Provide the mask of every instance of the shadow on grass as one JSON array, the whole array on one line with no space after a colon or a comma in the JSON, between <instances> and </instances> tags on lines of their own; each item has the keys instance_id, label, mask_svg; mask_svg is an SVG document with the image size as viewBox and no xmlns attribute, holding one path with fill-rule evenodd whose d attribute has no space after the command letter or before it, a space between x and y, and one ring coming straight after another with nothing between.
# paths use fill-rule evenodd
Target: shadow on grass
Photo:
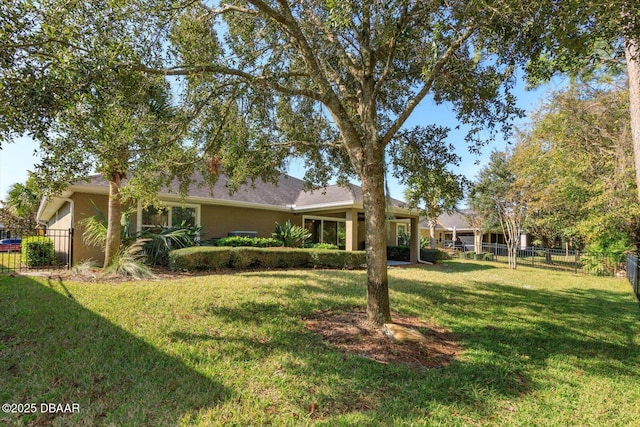
<instances>
[{"instance_id":1,"label":"shadow on grass","mask_svg":"<svg viewBox=\"0 0 640 427\"><path fill-rule=\"evenodd\" d=\"M217 382L187 367L181 360L168 355L77 303L62 282L50 281L48 287L28 277L0 277L0 397L0 402L29 403L77 403L80 409L78 413L0 414L0 424L69 425L178 425L184 417L197 416L198 411L216 407L229 396L230 391Z\"/></svg>"},{"instance_id":2,"label":"shadow on grass","mask_svg":"<svg viewBox=\"0 0 640 427\"><path fill-rule=\"evenodd\" d=\"M204 300L197 313L204 328L195 328L188 321L162 332L175 346L177 357L171 357L74 302L70 292L54 281L50 289L23 277L16 283L0 282L0 401L28 401L36 397L46 401L79 402L84 411L75 418L63 419L65 424L179 425L185 415L223 405L236 424L311 424L342 425L478 424L497 411L496 405L545 387L535 381L552 373L540 373L550 360L565 355L585 361L581 369L587 374L612 375L631 373L640 349L634 339L638 318L636 306L615 293L600 289L574 289L556 292L527 289L485 281L473 283L473 287L430 283L428 274L420 280L392 279L393 309L427 318L450 319L448 326L462 341L467 351L463 358L443 368L420 371L407 366L389 366L339 351L305 328L302 319L315 311L342 310L365 306L364 272L323 271L242 273L249 280L264 280L264 284L233 297L234 301ZM230 390L185 366L190 362L229 368L229 382L251 386ZM199 281L189 286L204 293L207 284ZM45 424L49 421L41 417L23 423ZM219 424L215 411L209 411L211 424ZM285 415L293 410L296 417Z\"/></svg>"},{"instance_id":3,"label":"shadow on grass","mask_svg":"<svg viewBox=\"0 0 640 427\"><path fill-rule=\"evenodd\" d=\"M445 318L454 319L448 326L458 336L467 352L462 359L445 368L417 373L410 368L383 366L351 356L336 362L332 357L332 347L328 354L315 356L305 353L305 342L314 340L313 334L301 341L299 336L285 336L276 348L302 355L309 364L306 368L316 372L327 369L357 390L354 395L370 394L377 396L373 419L416 421L425 415L418 408L426 409L434 403L465 407L481 417L489 412L496 398L514 398L544 387L544 383L538 383L539 371L548 369L550 363L568 364L570 372L579 370L585 375L612 377L637 375L637 356L640 352L637 337L640 314L634 301L619 292L592 288L551 291L521 287L485 281L462 287L430 283L427 276L423 281L393 279L392 289L405 295L395 307L405 314L411 313L431 319L434 308ZM268 316L298 316L324 310L347 310L355 305L364 307L366 290L360 283L362 276L352 276L350 282L336 279L334 274L321 272L293 276L299 282L286 288L281 309L262 312L267 316L258 321L267 321ZM491 266L466 262L453 266L448 273L495 269ZM216 312L231 322L239 321L245 314L232 311ZM371 387L376 383L385 385L385 393L376 392ZM269 277L286 280L286 274L272 273ZM324 360L333 360L334 368L323 366ZM265 344L254 342L243 342L247 346L260 346ZM335 406L340 407L345 402L335 401ZM275 349L271 341L269 351Z\"/></svg>"}]
</instances>

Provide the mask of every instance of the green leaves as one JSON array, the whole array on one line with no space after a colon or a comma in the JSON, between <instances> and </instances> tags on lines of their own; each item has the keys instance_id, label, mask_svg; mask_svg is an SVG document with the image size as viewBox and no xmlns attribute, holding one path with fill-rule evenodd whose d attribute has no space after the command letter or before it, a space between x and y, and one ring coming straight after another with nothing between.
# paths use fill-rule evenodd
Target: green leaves
<instances>
[{"instance_id":1,"label":"green leaves","mask_svg":"<svg viewBox=\"0 0 640 427\"><path fill-rule=\"evenodd\" d=\"M276 222L275 230L272 234L274 238L280 240L285 247L301 247L305 240L309 239L313 235L307 230L299 226L291 224L290 219L284 224L280 224Z\"/></svg>"},{"instance_id":2,"label":"green leaves","mask_svg":"<svg viewBox=\"0 0 640 427\"><path fill-rule=\"evenodd\" d=\"M426 127L417 127L399 132L388 148L388 153L394 176L402 184L408 186L405 195L406 199L412 207L421 209L422 213L428 218L435 219L443 213L453 210L458 202L463 198L464 189L468 183L464 177L451 172L448 167L459 164L460 159L454 152L454 147L446 143L446 139L449 129L433 125Z\"/></svg>"}]
</instances>

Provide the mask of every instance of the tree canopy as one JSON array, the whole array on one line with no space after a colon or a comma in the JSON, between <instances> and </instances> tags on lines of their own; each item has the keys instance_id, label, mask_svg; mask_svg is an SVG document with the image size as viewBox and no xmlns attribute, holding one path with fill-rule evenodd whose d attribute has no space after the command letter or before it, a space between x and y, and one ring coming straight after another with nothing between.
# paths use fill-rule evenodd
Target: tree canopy
<instances>
[{"instance_id":1,"label":"tree canopy","mask_svg":"<svg viewBox=\"0 0 640 427\"><path fill-rule=\"evenodd\" d=\"M576 244L580 242L589 245L608 240L611 235L622 233L628 242L637 242L640 208L637 200L628 105L628 91L621 87L623 81L616 85L602 87L581 83L552 95L534 116L531 127L522 132L512 158L512 167L526 198L528 213L527 227L550 246L557 238L574 238Z\"/></svg>"},{"instance_id":2,"label":"tree canopy","mask_svg":"<svg viewBox=\"0 0 640 427\"><path fill-rule=\"evenodd\" d=\"M390 321L385 249L385 152L407 120L425 98L452 105L458 120L469 129L466 140L471 150L477 150L498 131L510 131L512 116L521 114L510 91L514 85L516 69L527 61L531 37L536 36L538 4L509 0L437 1L316 1L254 0L226 2L116 1L107 3L56 0L36 5L26 0L1 7L7 33L0 42L3 53L0 71L0 85L15 88L20 100L14 109L6 98L0 104L12 119L9 130L44 134L57 125L59 111L73 111L78 96L93 97L96 86L86 82L102 82L106 76L159 76L171 82L187 124L184 139L205 161L212 176L223 168L236 185L254 176L274 177L292 155L306 159L309 180L322 183L335 176L341 181L355 176L362 182L368 257L368 316L371 323L380 324ZM25 96L32 68L39 85L59 84L61 94L52 104ZM67 88L77 86L76 96L67 99ZM14 112L28 112L26 119ZM33 117L45 117L44 125Z\"/></svg>"}]
</instances>

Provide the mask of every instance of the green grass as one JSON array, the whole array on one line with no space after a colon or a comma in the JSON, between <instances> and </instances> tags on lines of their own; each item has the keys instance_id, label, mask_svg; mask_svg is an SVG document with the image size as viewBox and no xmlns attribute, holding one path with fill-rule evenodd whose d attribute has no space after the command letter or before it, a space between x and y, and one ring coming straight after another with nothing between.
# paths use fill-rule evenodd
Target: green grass
<instances>
[{"instance_id":1,"label":"green grass","mask_svg":"<svg viewBox=\"0 0 640 427\"><path fill-rule=\"evenodd\" d=\"M19 269L21 265L21 252L0 252L0 271L11 271Z\"/></svg>"},{"instance_id":2,"label":"green grass","mask_svg":"<svg viewBox=\"0 0 640 427\"><path fill-rule=\"evenodd\" d=\"M0 414L0 425L397 425L496 426L637 425L640 421L640 310L627 281L524 268L511 272L499 264L474 261L449 261L431 268L390 270L391 305L395 311L433 321L455 332L466 351L448 367L419 371L406 366L387 366L353 355L341 354L304 327L303 318L321 310L347 310L365 305L365 274L360 271L278 271L204 276L162 281L90 284L0 275L0 403L79 403L80 414Z\"/></svg>"}]
</instances>

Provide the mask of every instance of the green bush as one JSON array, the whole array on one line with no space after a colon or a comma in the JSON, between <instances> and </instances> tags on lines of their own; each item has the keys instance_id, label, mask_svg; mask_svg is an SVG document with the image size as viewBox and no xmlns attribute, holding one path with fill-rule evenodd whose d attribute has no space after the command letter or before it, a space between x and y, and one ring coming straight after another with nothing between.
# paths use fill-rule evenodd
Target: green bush
<instances>
[{"instance_id":1,"label":"green bush","mask_svg":"<svg viewBox=\"0 0 640 427\"><path fill-rule=\"evenodd\" d=\"M200 226L189 226L184 222L178 226L167 228L149 230L145 230L137 234L137 238L145 242L141 249L146 256L146 262L152 265L168 265L168 254L171 250L194 246L202 229Z\"/></svg>"},{"instance_id":2,"label":"green bush","mask_svg":"<svg viewBox=\"0 0 640 427\"><path fill-rule=\"evenodd\" d=\"M233 236L231 237L226 237L215 240L214 245L224 247L280 247L284 245L280 240L273 238L249 237Z\"/></svg>"},{"instance_id":3,"label":"green bush","mask_svg":"<svg viewBox=\"0 0 640 427\"><path fill-rule=\"evenodd\" d=\"M387 246L387 260L401 261L410 262L410 248L406 246ZM439 260L448 259L449 257L446 253L440 250L436 249L430 249L420 248L420 260L433 263L437 262Z\"/></svg>"},{"instance_id":4,"label":"green bush","mask_svg":"<svg viewBox=\"0 0 640 427\"><path fill-rule=\"evenodd\" d=\"M450 256L445 252L438 249L428 249L422 248L420 251L420 260L428 262L435 263L438 261L443 260L450 259Z\"/></svg>"},{"instance_id":5,"label":"green bush","mask_svg":"<svg viewBox=\"0 0 640 427\"><path fill-rule=\"evenodd\" d=\"M174 250L169 253L169 267L175 271L216 270L227 268L239 269L262 268L346 268L350 269L357 268L366 263L366 253L362 251L349 252L340 250L267 248L238 247L231 248L204 246Z\"/></svg>"},{"instance_id":6,"label":"green bush","mask_svg":"<svg viewBox=\"0 0 640 427\"><path fill-rule=\"evenodd\" d=\"M410 262L410 250L408 246L387 246L387 260L401 261Z\"/></svg>"},{"instance_id":7,"label":"green bush","mask_svg":"<svg viewBox=\"0 0 640 427\"><path fill-rule=\"evenodd\" d=\"M51 238L42 236L30 236L22 239L21 246L21 263L29 267L49 266L55 264L54 242Z\"/></svg>"},{"instance_id":8,"label":"green bush","mask_svg":"<svg viewBox=\"0 0 640 427\"><path fill-rule=\"evenodd\" d=\"M329 243L309 243L304 245L304 248L319 249L323 249L336 250L340 248L337 245Z\"/></svg>"},{"instance_id":9,"label":"green bush","mask_svg":"<svg viewBox=\"0 0 640 427\"><path fill-rule=\"evenodd\" d=\"M466 259L470 260L471 259L475 259L475 255L477 255L473 252L460 252L460 256L462 259Z\"/></svg>"},{"instance_id":10,"label":"green bush","mask_svg":"<svg viewBox=\"0 0 640 427\"><path fill-rule=\"evenodd\" d=\"M314 268L326 268L349 269L354 269L366 264L366 251L354 251L350 252L338 250L314 250L310 252L311 262Z\"/></svg>"},{"instance_id":11,"label":"green bush","mask_svg":"<svg viewBox=\"0 0 640 427\"><path fill-rule=\"evenodd\" d=\"M231 248L207 246L198 246L169 251L169 268L174 271L220 270L231 267Z\"/></svg>"},{"instance_id":12,"label":"green bush","mask_svg":"<svg viewBox=\"0 0 640 427\"><path fill-rule=\"evenodd\" d=\"M494 254L490 253L481 253L482 257L481 259L485 260L486 261L494 261L495 259Z\"/></svg>"},{"instance_id":13,"label":"green bush","mask_svg":"<svg viewBox=\"0 0 640 427\"><path fill-rule=\"evenodd\" d=\"M302 227L291 224L290 220L287 220L285 224L280 224L276 222L275 229L272 235L274 238L282 242L285 247L301 247L305 240L309 239L312 235L309 231Z\"/></svg>"}]
</instances>

